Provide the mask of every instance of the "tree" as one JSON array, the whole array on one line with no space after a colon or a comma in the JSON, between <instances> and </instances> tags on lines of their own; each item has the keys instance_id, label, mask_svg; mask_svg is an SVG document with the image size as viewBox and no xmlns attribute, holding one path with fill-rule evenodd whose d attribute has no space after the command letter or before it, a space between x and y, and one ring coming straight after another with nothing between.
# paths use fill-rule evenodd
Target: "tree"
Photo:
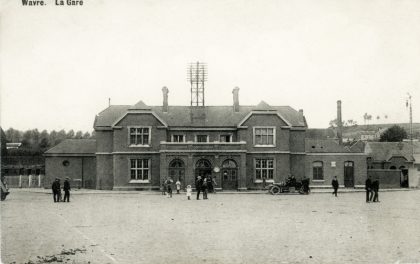
<instances>
[{"instance_id":1,"label":"tree","mask_svg":"<svg viewBox=\"0 0 420 264\"><path fill-rule=\"evenodd\" d=\"M91 136L89 132L85 132L83 135L84 140L85 139L89 139Z\"/></svg>"},{"instance_id":2,"label":"tree","mask_svg":"<svg viewBox=\"0 0 420 264\"><path fill-rule=\"evenodd\" d=\"M406 138L407 138L407 132L402 127L395 125L394 125L383 132L380 137L380 141L383 142L399 142Z\"/></svg>"},{"instance_id":3,"label":"tree","mask_svg":"<svg viewBox=\"0 0 420 264\"><path fill-rule=\"evenodd\" d=\"M83 132L79 130L80 131L77 131L74 137L76 139L82 139L83 137Z\"/></svg>"},{"instance_id":4,"label":"tree","mask_svg":"<svg viewBox=\"0 0 420 264\"><path fill-rule=\"evenodd\" d=\"M67 139L71 139L74 138L75 134L73 129L72 129L68 131L66 137Z\"/></svg>"}]
</instances>

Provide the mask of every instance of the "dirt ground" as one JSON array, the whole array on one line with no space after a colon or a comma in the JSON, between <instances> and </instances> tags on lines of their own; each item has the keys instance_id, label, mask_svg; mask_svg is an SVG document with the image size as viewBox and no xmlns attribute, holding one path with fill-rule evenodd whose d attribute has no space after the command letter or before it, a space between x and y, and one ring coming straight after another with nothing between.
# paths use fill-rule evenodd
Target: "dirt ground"
<instances>
[{"instance_id":1,"label":"dirt ground","mask_svg":"<svg viewBox=\"0 0 420 264\"><path fill-rule=\"evenodd\" d=\"M109 193L72 195L70 203L53 203L52 195L14 190L1 205L1 263L207 263L420 263L420 191L380 192L380 203L365 203L364 193L342 193L336 198L327 193L304 195L223 194L209 195L209 200L187 200L185 194L175 195L170 199L156 193L135 192L128 194Z\"/></svg>"}]
</instances>

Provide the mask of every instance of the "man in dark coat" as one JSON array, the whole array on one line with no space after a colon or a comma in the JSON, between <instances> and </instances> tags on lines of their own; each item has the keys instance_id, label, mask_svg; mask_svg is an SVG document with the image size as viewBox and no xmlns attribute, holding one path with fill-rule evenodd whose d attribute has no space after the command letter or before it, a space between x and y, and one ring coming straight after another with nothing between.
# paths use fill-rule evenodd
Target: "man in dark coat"
<instances>
[{"instance_id":1,"label":"man in dark coat","mask_svg":"<svg viewBox=\"0 0 420 264\"><path fill-rule=\"evenodd\" d=\"M339 187L339 182L338 184L337 176L334 176L334 177L331 184L332 184L332 186L334 190L332 194L334 194L337 198L337 191Z\"/></svg>"},{"instance_id":2,"label":"man in dark coat","mask_svg":"<svg viewBox=\"0 0 420 264\"><path fill-rule=\"evenodd\" d=\"M378 198L379 186L379 180L377 179L373 181L372 184L372 189L374 193L373 202L379 202Z\"/></svg>"},{"instance_id":3,"label":"man in dark coat","mask_svg":"<svg viewBox=\"0 0 420 264\"><path fill-rule=\"evenodd\" d=\"M69 178L67 177L64 182L63 186L64 194L65 192L64 197L64 202L69 202L70 196L70 192L71 188L70 185Z\"/></svg>"},{"instance_id":4,"label":"man in dark coat","mask_svg":"<svg viewBox=\"0 0 420 264\"><path fill-rule=\"evenodd\" d=\"M54 182L52 184L52 189L54 202L59 202L60 200L60 183L58 178L56 178Z\"/></svg>"},{"instance_id":5,"label":"man in dark coat","mask_svg":"<svg viewBox=\"0 0 420 264\"><path fill-rule=\"evenodd\" d=\"M206 177L205 176L202 182L202 185L203 199L209 199L207 198L208 184L208 178Z\"/></svg>"},{"instance_id":6,"label":"man in dark coat","mask_svg":"<svg viewBox=\"0 0 420 264\"><path fill-rule=\"evenodd\" d=\"M370 175L366 180L365 182L366 198L366 202L368 203L371 199L370 195L371 193L372 187L372 183Z\"/></svg>"},{"instance_id":7,"label":"man in dark coat","mask_svg":"<svg viewBox=\"0 0 420 264\"><path fill-rule=\"evenodd\" d=\"M195 185L197 193L197 200L199 200L200 193L202 189L202 185L203 181L201 177L202 176L198 176L196 180Z\"/></svg>"}]
</instances>

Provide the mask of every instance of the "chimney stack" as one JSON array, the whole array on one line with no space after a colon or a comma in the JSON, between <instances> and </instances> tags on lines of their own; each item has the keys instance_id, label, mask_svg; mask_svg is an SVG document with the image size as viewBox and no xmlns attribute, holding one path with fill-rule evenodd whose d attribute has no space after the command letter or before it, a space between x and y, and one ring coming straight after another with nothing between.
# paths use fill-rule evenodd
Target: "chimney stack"
<instances>
[{"instance_id":1,"label":"chimney stack","mask_svg":"<svg viewBox=\"0 0 420 264\"><path fill-rule=\"evenodd\" d=\"M343 142L342 137L342 113L341 104L341 100L338 100L337 103L337 137L339 141L339 143L341 146Z\"/></svg>"},{"instance_id":2,"label":"chimney stack","mask_svg":"<svg viewBox=\"0 0 420 264\"><path fill-rule=\"evenodd\" d=\"M234 112L239 112L239 88L237 87L235 87L232 92L233 94L233 106Z\"/></svg>"},{"instance_id":3,"label":"chimney stack","mask_svg":"<svg viewBox=\"0 0 420 264\"><path fill-rule=\"evenodd\" d=\"M167 87L165 85L162 89L163 95L163 112L168 112L168 95L169 91Z\"/></svg>"}]
</instances>

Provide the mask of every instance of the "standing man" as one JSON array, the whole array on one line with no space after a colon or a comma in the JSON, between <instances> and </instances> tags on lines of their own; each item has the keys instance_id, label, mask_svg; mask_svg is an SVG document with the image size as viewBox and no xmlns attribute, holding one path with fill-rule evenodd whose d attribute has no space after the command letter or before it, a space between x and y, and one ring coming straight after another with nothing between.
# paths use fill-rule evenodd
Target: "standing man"
<instances>
[{"instance_id":1,"label":"standing man","mask_svg":"<svg viewBox=\"0 0 420 264\"><path fill-rule=\"evenodd\" d=\"M167 195L168 198L172 198L172 185L173 181L171 177L168 177L165 183L166 183Z\"/></svg>"},{"instance_id":2,"label":"standing man","mask_svg":"<svg viewBox=\"0 0 420 264\"><path fill-rule=\"evenodd\" d=\"M60 185L59 180L57 177L54 182L52 184L52 189L54 202L59 202L60 200Z\"/></svg>"},{"instance_id":3,"label":"standing man","mask_svg":"<svg viewBox=\"0 0 420 264\"><path fill-rule=\"evenodd\" d=\"M197 195L196 199L199 200L199 198L202 187L203 180L202 180L201 176L198 176L196 180L195 185L197 193Z\"/></svg>"},{"instance_id":4,"label":"standing man","mask_svg":"<svg viewBox=\"0 0 420 264\"><path fill-rule=\"evenodd\" d=\"M332 194L336 195L334 196L337 197L337 191L339 187L339 182L338 184L337 176L334 176L334 177L331 184L332 184L332 186L334 190Z\"/></svg>"},{"instance_id":5,"label":"standing man","mask_svg":"<svg viewBox=\"0 0 420 264\"><path fill-rule=\"evenodd\" d=\"M375 179L372 184L372 188L374 193L373 202L379 202L378 198L379 186L379 180L377 179Z\"/></svg>"},{"instance_id":6,"label":"standing man","mask_svg":"<svg viewBox=\"0 0 420 264\"><path fill-rule=\"evenodd\" d=\"M366 201L367 203L370 202L370 197L372 186L371 176L370 176L366 179L365 183L366 197Z\"/></svg>"},{"instance_id":7,"label":"standing man","mask_svg":"<svg viewBox=\"0 0 420 264\"><path fill-rule=\"evenodd\" d=\"M69 178L67 176L66 178L63 185L63 189L65 194L64 195L64 201L65 203L67 199L67 202L69 202L70 194L71 187L70 186Z\"/></svg>"}]
</instances>

